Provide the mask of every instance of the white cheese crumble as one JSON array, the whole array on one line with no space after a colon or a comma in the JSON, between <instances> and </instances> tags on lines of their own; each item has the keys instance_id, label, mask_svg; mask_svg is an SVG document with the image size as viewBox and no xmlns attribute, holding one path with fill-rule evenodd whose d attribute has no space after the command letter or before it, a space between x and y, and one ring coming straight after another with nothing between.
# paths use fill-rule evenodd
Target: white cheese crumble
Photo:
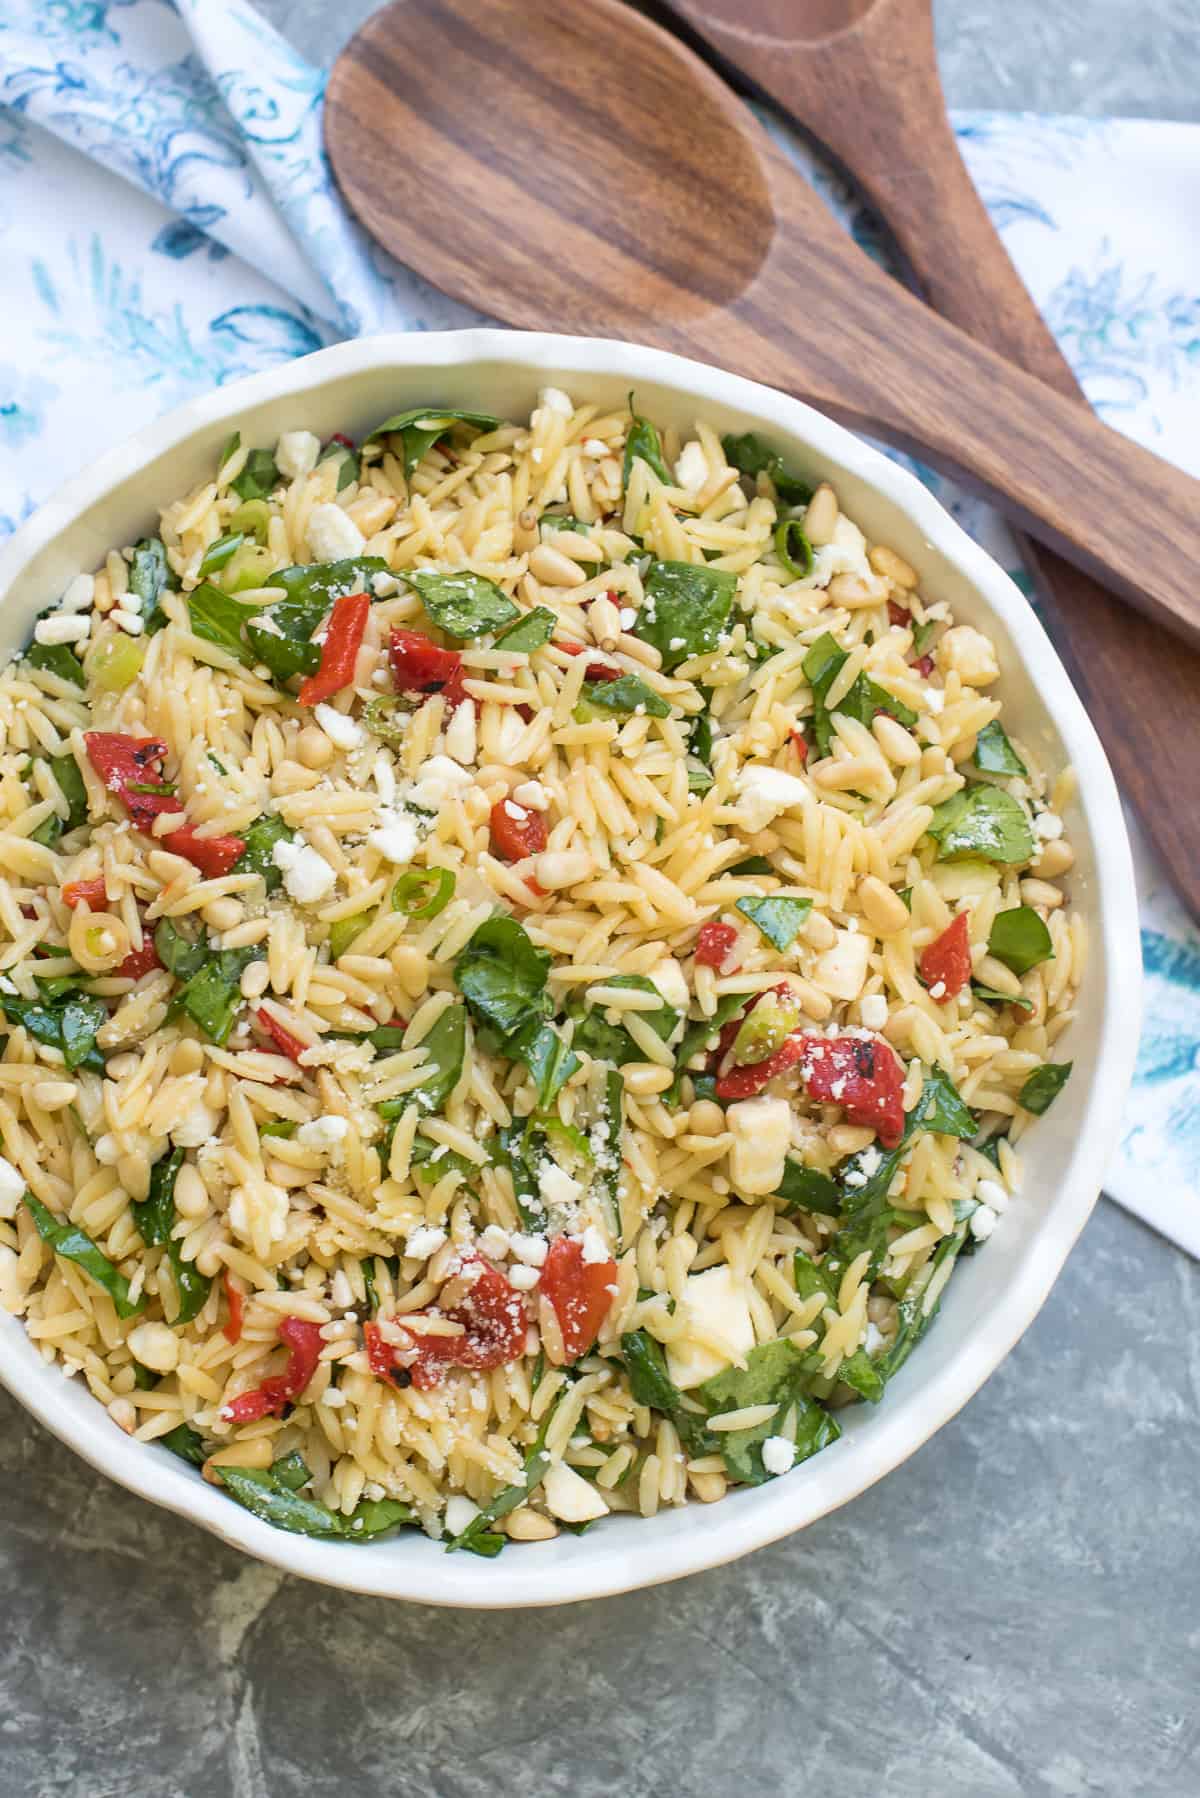
<instances>
[{"instance_id":1,"label":"white cheese crumble","mask_svg":"<svg viewBox=\"0 0 1200 1798\"><path fill-rule=\"evenodd\" d=\"M991 1236L999 1220L996 1211L986 1204L981 1204L971 1216L970 1223L971 1234L976 1240L985 1241Z\"/></svg>"},{"instance_id":2,"label":"white cheese crumble","mask_svg":"<svg viewBox=\"0 0 1200 1798\"><path fill-rule=\"evenodd\" d=\"M548 410L569 418L573 415L574 407L570 397L561 389L549 385L539 391L539 404Z\"/></svg>"},{"instance_id":3,"label":"white cheese crumble","mask_svg":"<svg viewBox=\"0 0 1200 1798\"><path fill-rule=\"evenodd\" d=\"M505 1258L509 1251L510 1241L508 1232L495 1224L488 1224L478 1239L478 1246L483 1254L493 1260L499 1260Z\"/></svg>"},{"instance_id":4,"label":"white cheese crumble","mask_svg":"<svg viewBox=\"0 0 1200 1798\"><path fill-rule=\"evenodd\" d=\"M584 1232L581 1244L582 1260L585 1265L592 1265L608 1261L610 1257L609 1246L601 1232L593 1225L588 1225Z\"/></svg>"},{"instance_id":5,"label":"white cheese crumble","mask_svg":"<svg viewBox=\"0 0 1200 1798\"><path fill-rule=\"evenodd\" d=\"M845 1000L856 999L867 976L870 957L870 938L858 931L837 930L835 943L818 957L810 975L813 983L832 997Z\"/></svg>"},{"instance_id":6,"label":"white cheese crumble","mask_svg":"<svg viewBox=\"0 0 1200 1798\"><path fill-rule=\"evenodd\" d=\"M563 1462L557 1462L549 1468L542 1483L547 1509L559 1520L568 1523L583 1523L608 1515L609 1508L596 1487Z\"/></svg>"},{"instance_id":7,"label":"white cheese crumble","mask_svg":"<svg viewBox=\"0 0 1200 1798\"><path fill-rule=\"evenodd\" d=\"M720 1265L685 1279L683 1311L685 1327L681 1335L667 1346L668 1369L673 1383L683 1391L696 1386L736 1361L744 1361L756 1344L745 1279L727 1265Z\"/></svg>"},{"instance_id":8,"label":"white cheese crumble","mask_svg":"<svg viewBox=\"0 0 1200 1798\"><path fill-rule=\"evenodd\" d=\"M334 707L320 702L314 709L314 717L317 724L336 747L348 751L358 748L366 739L366 733L359 723Z\"/></svg>"},{"instance_id":9,"label":"white cheese crumble","mask_svg":"<svg viewBox=\"0 0 1200 1798\"><path fill-rule=\"evenodd\" d=\"M1004 1211L1009 1203L1009 1194L999 1182L984 1178L977 1183L975 1191L977 1199L997 1213Z\"/></svg>"},{"instance_id":10,"label":"white cheese crumble","mask_svg":"<svg viewBox=\"0 0 1200 1798\"><path fill-rule=\"evenodd\" d=\"M870 1030L881 1030L886 1026L888 1018L888 1004L885 994L872 994L863 998L860 1003L860 1015L863 1026Z\"/></svg>"},{"instance_id":11,"label":"white cheese crumble","mask_svg":"<svg viewBox=\"0 0 1200 1798\"><path fill-rule=\"evenodd\" d=\"M539 1193L544 1205L565 1210L575 1205L584 1191L583 1185L551 1160L544 1160L538 1170L538 1183Z\"/></svg>"},{"instance_id":12,"label":"white cheese crumble","mask_svg":"<svg viewBox=\"0 0 1200 1798\"><path fill-rule=\"evenodd\" d=\"M11 1219L16 1216L17 1209L25 1189L25 1181L15 1166L5 1158L0 1155L0 1217Z\"/></svg>"},{"instance_id":13,"label":"white cheese crumble","mask_svg":"<svg viewBox=\"0 0 1200 1798\"><path fill-rule=\"evenodd\" d=\"M730 1152L730 1178L735 1191L750 1196L775 1193L783 1177L786 1153L791 1137L791 1108L785 1099L762 1096L739 1101L728 1107L725 1123L734 1136Z\"/></svg>"},{"instance_id":14,"label":"white cheese crumble","mask_svg":"<svg viewBox=\"0 0 1200 1798\"><path fill-rule=\"evenodd\" d=\"M274 458L279 472L290 480L306 476L315 468L320 452L320 442L317 436L308 430L301 429L282 433L278 441Z\"/></svg>"},{"instance_id":15,"label":"white cheese crumble","mask_svg":"<svg viewBox=\"0 0 1200 1798\"><path fill-rule=\"evenodd\" d=\"M795 1446L788 1438L779 1436L770 1436L762 1444L762 1458L764 1469L773 1476L778 1476L789 1472L795 1461Z\"/></svg>"},{"instance_id":16,"label":"white cheese crumble","mask_svg":"<svg viewBox=\"0 0 1200 1798\"><path fill-rule=\"evenodd\" d=\"M1034 832L1042 841L1051 841L1060 838L1064 831L1064 824L1062 818L1050 811L1043 811L1034 819Z\"/></svg>"},{"instance_id":17,"label":"white cheese crumble","mask_svg":"<svg viewBox=\"0 0 1200 1798\"><path fill-rule=\"evenodd\" d=\"M674 471L677 484L684 492L697 493L704 487L709 477L708 463L701 444L695 439L685 445L675 465Z\"/></svg>"},{"instance_id":18,"label":"white cheese crumble","mask_svg":"<svg viewBox=\"0 0 1200 1798\"><path fill-rule=\"evenodd\" d=\"M456 762L445 755L434 755L425 763L417 780L412 786L408 796L412 804L422 809L437 812L449 801L463 796L474 784L471 776Z\"/></svg>"},{"instance_id":19,"label":"white cheese crumble","mask_svg":"<svg viewBox=\"0 0 1200 1798\"><path fill-rule=\"evenodd\" d=\"M545 1262L548 1250L548 1241L543 1235L512 1232L509 1238L511 1252L523 1263L539 1269Z\"/></svg>"},{"instance_id":20,"label":"white cheese crumble","mask_svg":"<svg viewBox=\"0 0 1200 1798\"><path fill-rule=\"evenodd\" d=\"M303 1124L297 1129L295 1141L302 1147L312 1149L335 1158L339 1156L349 1131L349 1123L344 1117L326 1114Z\"/></svg>"},{"instance_id":21,"label":"white cheese crumble","mask_svg":"<svg viewBox=\"0 0 1200 1798\"><path fill-rule=\"evenodd\" d=\"M465 1495L455 1494L448 1499L445 1511L445 1526L448 1534L455 1537L465 1531L479 1514L479 1507Z\"/></svg>"},{"instance_id":22,"label":"white cheese crumble","mask_svg":"<svg viewBox=\"0 0 1200 1798\"><path fill-rule=\"evenodd\" d=\"M418 844L418 833L414 821L400 810L381 808L378 825L368 833L367 843L389 861L396 865L404 865L411 861Z\"/></svg>"},{"instance_id":23,"label":"white cheese crumble","mask_svg":"<svg viewBox=\"0 0 1200 1798\"><path fill-rule=\"evenodd\" d=\"M282 872L286 890L291 898L302 904L316 903L326 896L336 884L336 873L327 861L306 843L298 839L291 841L282 839L273 845L272 855L273 865Z\"/></svg>"},{"instance_id":24,"label":"white cheese crumble","mask_svg":"<svg viewBox=\"0 0 1200 1798\"><path fill-rule=\"evenodd\" d=\"M513 798L522 806L530 810L541 812L546 811L550 804L550 795L539 780L530 780L522 783L514 789Z\"/></svg>"},{"instance_id":25,"label":"white cheese crumble","mask_svg":"<svg viewBox=\"0 0 1200 1798\"><path fill-rule=\"evenodd\" d=\"M766 828L779 813L803 804L808 796L808 789L804 781L798 777L772 767L752 765L741 772L738 808L746 830L753 834Z\"/></svg>"},{"instance_id":26,"label":"white cheese crumble","mask_svg":"<svg viewBox=\"0 0 1200 1798\"><path fill-rule=\"evenodd\" d=\"M442 1228L423 1225L415 1229L406 1239L405 1250L406 1256L421 1259L430 1257L443 1247L447 1239L447 1233Z\"/></svg>"},{"instance_id":27,"label":"white cheese crumble","mask_svg":"<svg viewBox=\"0 0 1200 1798\"><path fill-rule=\"evenodd\" d=\"M448 757L458 764L465 766L475 763L477 751L476 708L473 700L467 699L459 703L445 727L444 736L445 747Z\"/></svg>"},{"instance_id":28,"label":"white cheese crumble","mask_svg":"<svg viewBox=\"0 0 1200 1798\"><path fill-rule=\"evenodd\" d=\"M309 516L306 535L309 547L316 561L332 562L361 555L365 545L365 539L353 520L336 503L326 502L314 506Z\"/></svg>"},{"instance_id":29,"label":"white cheese crumble","mask_svg":"<svg viewBox=\"0 0 1200 1798\"><path fill-rule=\"evenodd\" d=\"M531 1291L538 1284L540 1277L540 1269L520 1263L509 1268L507 1276L510 1284L515 1288L522 1291Z\"/></svg>"},{"instance_id":30,"label":"white cheese crumble","mask_svg":"<svg viewBox=\"0 0 1200 1798\"><path fill-rule=\"evenodd\" d=\"M59 603L59 611L68 614L76 614L89 610L94 603L95 583L94 577L88 573L80 573L70 581Z\"/></svg>"}]
</instances>

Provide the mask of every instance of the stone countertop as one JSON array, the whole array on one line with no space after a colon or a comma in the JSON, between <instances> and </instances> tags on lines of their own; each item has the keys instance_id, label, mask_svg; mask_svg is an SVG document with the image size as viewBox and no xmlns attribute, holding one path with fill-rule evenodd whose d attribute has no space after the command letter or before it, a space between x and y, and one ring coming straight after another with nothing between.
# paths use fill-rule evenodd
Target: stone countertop
<instances>
[{"instance_id":1,"label":"stone countertop","mask_svg":"<svg viewBox=\"0 0 1200 1798\"><path fill-rule=\"evenodd\" d=\"M678 1793L697 1798L820 1793L842 1798L1085 1798L1093 1793L1188 1798L1200 1791L1200 1445L1200 1267L1103 1201L1035 1325L964 1413L879 1487L809 1530L732 1566L655 1590L552 1612L471 1614L395 1605L314 1587L252 1562L96 1476L0 1393L0 1554L9 1620L0 1653L0 1798L337 1798L353 1792L419 1798ZM943 71L952 105L1200 118L1195 0L1006 0L938 0ZM262 0L262 8L308 55L327 59L373 6L362 0Z\"/></svg>"}]
</instances>

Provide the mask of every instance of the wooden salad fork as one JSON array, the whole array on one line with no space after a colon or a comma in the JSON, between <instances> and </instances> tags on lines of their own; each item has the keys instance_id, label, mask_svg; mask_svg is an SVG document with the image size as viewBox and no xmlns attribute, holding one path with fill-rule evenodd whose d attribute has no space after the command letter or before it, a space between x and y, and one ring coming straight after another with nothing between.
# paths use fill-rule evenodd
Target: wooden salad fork
<instances>
[{"instance_id":1,"label":"wooden salad fork","mask_svg":"<svg viewBox=\"0 0 1200 1798\"><path fill-rule=\"evenodd\" d=\"M942 320L875 266L838 225L813 190L721 80L671 35L614 0L404 0L373 15L344 53L329 82L325 135L339 183L365 226L401 260L481 311L521 326L627 337L690 354L798 393L857 428L908 447L967 478L1020 521L1097 570L1128 599L1180 632L1196 636L1200 604L1186 552L1200 540L1200 486ZM766 23L783 42L793 0L771 0ZM1148 627L1130 612L1122 623L1131 637Z\"/></svg>"},{"instance_id":2,"label":"wooden salad fork","mask_svg":"<svg viewBox=\"0 0 1200 1798\"><path fill-rule=\"evenodd\" d=\"M673 11L728 65L774 101L847 171L885 221L926 299L943 316L1062 394L1084 401L1075 377L1002 244L959 152L940 85L929 0L667 0ZM1123 793L1134 805L1193 917L1200 918L1200 815L1182 796L1200 794L1200 653L1175 640L1035 539L1021 538L1020 548L1043 600L1049 627L1103 740Z\"/></svg>"}]
</instances>

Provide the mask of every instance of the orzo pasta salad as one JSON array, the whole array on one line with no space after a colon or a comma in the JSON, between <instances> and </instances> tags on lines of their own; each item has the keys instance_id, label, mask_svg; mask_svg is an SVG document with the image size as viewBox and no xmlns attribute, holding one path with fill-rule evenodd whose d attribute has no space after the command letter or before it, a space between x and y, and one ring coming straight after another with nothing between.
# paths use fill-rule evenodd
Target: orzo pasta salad
<instances>
[{"instance_id":1,"label":"orzo pasta salad","mask_svg":"<svg viewBox=\"0 0 1200 1798\"><path fill-rule=\"evenodd\" d=\"M837 1438L846 1405L877 1402L931 1321L956 1260L1019 1219L1017 1139L1060 1090L1071 1064L1055 1056L1084 966L1084 932L1059 883L1073 863L1060 820L1071 780L1004 729L996 648L807 480L758 437L665 431L630 408L606 413L547 388L527 424L455 410L394 415L359 444L294 428L270 446L229 441L205 484L165 506L156 531L73 578L0 681L0 1295L45 1357L86 1382L117 1428L186 1457L236 1502L283 1528L352 1542L411 1525L478 1554L780 1477Z\"/></svg>"}]
</instances>

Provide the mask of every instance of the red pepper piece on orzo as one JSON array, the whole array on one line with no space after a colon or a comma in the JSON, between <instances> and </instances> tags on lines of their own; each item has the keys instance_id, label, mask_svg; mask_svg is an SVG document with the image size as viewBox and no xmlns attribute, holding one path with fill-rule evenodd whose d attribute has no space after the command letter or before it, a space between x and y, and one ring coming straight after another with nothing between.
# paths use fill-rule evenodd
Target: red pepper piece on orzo
<instances>
[{"instance_id":1,"label":"red pepper piece on orzo","mask_svg":"<svg viewBox=\"0 0 1200 1798\"><path fill-rule=\"evenodd\" d=\"M403 692L412 694L444 691L455 678L462 679L462 659L459 652L443 648L424 633L393 627L389 649L389 659L395 684Z\"/></svg>"},{"instance_id":2,"label":"red pepper piece on orzo","mask_svg":"<svg viewBox=\"0 0 1200 1798\"><path fill-rule=\"evenodd\" d=\"M307 1386L315 1371L323 1345L320 1325L289 1315L281 1320L278 1329L279 1338L290 1350L288 1364L282 1372L265 1380L262 1385L240 1395L221 1408L223 1419L237 1423L256 1421L262 1417L282 1415L288 1405L296 1401Z\"/></svg>"},{"instance_id":3,"label":"red pepper piece on orzo","mask_svg":"<svg viewBox=\"0 0 1200 1798\"><path fill-rule=\"evenodd\" d=\"M717 921L709 921L702 925L698 933L695 955L695 962L727 974L734 970L725 966L738 940L738 932L735 926Z\"/></svg>"},{"instance_id":4,"label":"red pepper piece on orzo","mask_svg":"<svg viewBox=\"0 0 1200 1798\"><path fill-rule=\"evenodd\" d=\"M945 1002L954 998L970 980L972 968L969 938L969 913L963 910L954 918L949 926L922 951L919 964L921 974L935 1000Z\"/></svg>"},{"instance_id":5,"label":"red pepper piece on orzo","mask_svg":"<svg viewBox=\"0 0 1200 1798\"><path fill-rule=\"evenodd\" d=\"M502 860L516 862L546 850L548 831L545 815L510 799L504 799L492 807L490 818L491 845L494 852Z\"/></svg>"},{"instance_id":6,"label":"red pepper piece on orzo","mask_svg":"<svg viewBox=\"0 0 1200 1798\"><path fill-rule=\"evenodd\" d=\"M617 1275L615 1260L607 1256L591 1260L586 1257L586 1238L558 1235L551 1244L539 1279L539 1293L549 1301L554 1312L562 1339L562 1354L564 1365L576 1361L591 1349L612 1303Z\"/></svg>"},{"instance_id":7,"label":"red pepper piece on orzo","mask_svg":"<svg viewBox=\"0 0 1200 1798\"><path fill-rule=\"evenodd\" d=\"M363 639L371 603L367 594L342 595L335 601L326 632L319 669L302 683L297 702L304 707L314 705L331 697L352 683L358 651Z\"/></svg>"},{"instance_id":8,"label":"red pepper piece on orzo","mask_svg":"<svg viewBox=\"0 0 1200 1798\"><path fill-rule=\"evenodd\" d=\"M61 890L61 895L64 905L73 910L81 904L87 904L90 910L102 909L108 901L104 878L98 878L66 883Z\"/></svg>"},{"instance_id":9,"label":"red pepper piece on orzo","mask_svg":"<svg viewBox=\"0 0 1200 1798\"><path fill-rule=\"evenodd\" d=\"M243 1328L245 1304L244 1295L236 1285L230 1272L227 1268L222 1276L228 1307L228 1317L223 1329L223 1334L232 1343L236 1343L240 1340Z\"/></svg>"},{"instance_id":10,"label":"red pepper piece on orzo","mask_svg":"<svg viewBox=\"0 0 1200 1798\"><path fill-rule=\"evenodd\" d=\"M878 1037L845 1035L832 1038L808 1033L799 1040L802 1045L801 1070L808 1095L816 1101L840 1104L848 1121L874 1130L885 1149L898 1146L904 1128L903 1067L891 1046Z\"/></svg>"},{"instance_id":11,"label":"red pepper piece on orzo","mask_svg":"<svg viewBox=\"0 0 1200 1798\"><path fill-rule=\"evenodd\" d=\"M715 1088L717 1098L725 1103L751 1097L761 1093L773 1078L795 1064L802 1057L804 1038L793 1036L786 1039L779 1049L762 1061L739 1067L733 1067L725 1074L717 1078Z\"/></svg>"},{"instance_id":12,"label":"red pepper piece on orzo","mask_svg":"<svg viewBox=\"0 0 1200 1798\"><path fill-rule=\"evenodd\" d=\"M282 1054L299 1066L301 1056L309 1046L293 1035L264 1007L259 1007L255 1013L256 1021Z\"/></svg>"},{"instance_id":13,"label":"red pepper piece on orzo","mask_svg":"<svg viewBox=\"0 0 1200 1798\"><path fill-rule=\"evenodd\" d=\"M440 1314L463 1328L452 1336L422 1331L420 1317L406 1317L396 1321L404 1340L394 1344L386 1340L377 1325L366 1326L369 1365L378 1377L392 1379L397 1368L407 1370L412 1384L422 1391L437 1386L450 1366L485 1372L523 1356L529 1319L523 1297L498 1270L478 1255L464 1254L450 1280L465 1283L464 1296Z\"/></svg>"},{"instance_id":14,"label":"red pepper piece on orzo","mask_svg":"<svg viewBox=\"0 0 1200 1798\"><path fill-rule=\"evenodd\" d=\"M167 849L189 861L207 878L219 878L229 873L246 848L243 838L229 835L200 836L193 825L187 825L166 835L162 842Z\"/></svg>"}]
</instances>

